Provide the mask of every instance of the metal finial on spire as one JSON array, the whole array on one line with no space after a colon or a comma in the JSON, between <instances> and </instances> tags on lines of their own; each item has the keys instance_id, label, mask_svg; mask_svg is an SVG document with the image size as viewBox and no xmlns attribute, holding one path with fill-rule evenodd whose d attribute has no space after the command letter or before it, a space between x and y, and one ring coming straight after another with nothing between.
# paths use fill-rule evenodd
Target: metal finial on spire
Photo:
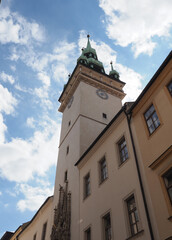
<instances>
[{"instance_id":1,"label":"metal finial on spire","mask_svg":"<svg viewBox=\"0 0 172 240\"><path fill-rule=\"evenodd\" d=\"M113 71L114 70L113 67L113 62L112 61L110 62L111 66L111 70Z\"/></svg>"},{"instance_id":2,"label":"metal finial on spire","mask_svg":"<svg viewBox=\"0 0 172 240\"><path fill-rule=\"evenodd\" d=\"M87 38L90 38L90 36L91 35L87 34Z\"/></svg>"}]
</instances>

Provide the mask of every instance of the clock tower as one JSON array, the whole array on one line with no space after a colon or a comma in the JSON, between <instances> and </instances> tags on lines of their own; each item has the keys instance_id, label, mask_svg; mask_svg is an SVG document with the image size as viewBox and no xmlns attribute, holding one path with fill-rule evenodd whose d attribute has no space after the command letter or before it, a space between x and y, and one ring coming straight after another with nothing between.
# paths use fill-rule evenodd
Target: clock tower
<instances>
[{"instance_id":1,"label":"clock tower","mask_svg":"<svg viewBox=\"0 0 172 240\"><path fill-rule=\"evenodd\" d=\"M88 37L87 47L82 49L82 54L77 60L77 64L73 72L64 88L59 100L60 104L59 111L63 113L59 150L55 184L53 209L55 209L55 215L53 220L53 224L51 239L79 240L79 230L81 221L79 212L80 208L79 203L81 197L79 191L79 170L74 166L77 161L101 132L119 110L121 109L122 105L121 101L125 95L123 91L124 82L120 81L118 72L113 69L112 62L111 65L111 70L109 74L106 74L102 63L98 60L96 52L91 46L88 34ZM60 231L58 226L61 226Z\"/></svg>"}]
</instances>

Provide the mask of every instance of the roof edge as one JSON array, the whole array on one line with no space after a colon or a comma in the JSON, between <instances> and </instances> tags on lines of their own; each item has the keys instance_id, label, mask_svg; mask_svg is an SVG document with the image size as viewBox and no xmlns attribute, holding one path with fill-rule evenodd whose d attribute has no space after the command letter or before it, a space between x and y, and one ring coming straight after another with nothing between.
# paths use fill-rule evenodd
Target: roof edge
<instances>
[{"instance_id":1,"label":"roof edge","mask_svg":"<svg viewBox=\"0 0 172 240\"><path fill-rule=\"evenodd\" d=\"M39 212L45 205L49 200L50 199L54 196L53 195L48 197L47 198L44 202L40 207L33 217L28 223L17 236L17 237L22 234L25 229L31 224L38 214Z\"/></svg>"},{"instance_id":2,"label":"roof edge","mask_svg":"<svg viewBox=\"0 0 172 240\"><path fill-rule=\"evenodd\" d=\"M151 86L163 70L167 65L172 58L172 51L170 51L170 52L166 58L155 73L151 79L142 91L141 93L136 100L129 110L129 112L131 112L139 102L146 93Z\"/></svg>"}]
</instances>

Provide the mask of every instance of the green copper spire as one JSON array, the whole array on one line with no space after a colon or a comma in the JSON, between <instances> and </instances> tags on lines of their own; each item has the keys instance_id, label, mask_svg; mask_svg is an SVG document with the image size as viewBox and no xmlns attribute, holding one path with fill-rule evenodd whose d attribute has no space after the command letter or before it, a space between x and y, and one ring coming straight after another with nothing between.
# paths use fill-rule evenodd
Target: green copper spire
<instances>
[{"instance_id":1,"label":"green copper spire","mask_svg":"<svg viewBox=\"0 0 172 240\"><path fill-rule=\"evenodd\" d=\"M90 36L88 33L87 38L88 38L87 45L87 49L90 49L91 51L91 45L89 40Z\"/></svg>"},{"instance_id":2,"label":"green copper spire","mask_svg":"<svg viewBox=\"0 0 172 240\"><path fill-rule=\"evenodd\" d=\"M87 57L92 57L96 59L97 61L97 55L95 49L92 48L91 45L89 38L90 38L90 35L87 35L88 41L87 42L87 46L83 51L84 55L87 55Z\"/></svg>"},{"instance_id":3,"label":"green copper spire","mask_svg":"<svg viewBox=\"0 0 172 240\"><path fill-rule=\"evenodd\" d=\"M87 47L82 49L82 53L80 57L77 59L77 63L81 63L88 66L89 67L93 69L102 73L105 73L104 68L102 62L99 61L97 57L97 55L95 49L91 47L91 44L89 39L90 37L90 35L87 35L88 40L87 43Z\"/></svg>"},{"instance_id":4,"label":"green copper spire","mask_svg":"<svg viewBox=\"0 0 172 240\"><path fill-rule=\"evenodd\" d=\"M112 61L110 62L111 66L111 71L109 72L109 76L115 79L118 79L119 81L119 73L115 70L114 70Z\"/></svg>"}]
</instances>

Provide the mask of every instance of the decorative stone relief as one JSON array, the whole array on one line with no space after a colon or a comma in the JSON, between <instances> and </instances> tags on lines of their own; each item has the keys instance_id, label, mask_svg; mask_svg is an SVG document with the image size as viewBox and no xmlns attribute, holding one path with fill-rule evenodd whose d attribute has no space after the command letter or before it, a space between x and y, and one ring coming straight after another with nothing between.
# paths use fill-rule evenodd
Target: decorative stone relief
<instances>
[{"instance_id":1,"label":"decorative stone relief","mask_svg":"<svg viewBox=\"0 0 172 240\"><path fill-rule=\"evenodd\" d=\"M66 182L66 185L64 189L61 185L60 187L59 192L59 201L57 206L54 210L54 221L52 229L51 238L51 240L69 240L71 239L70 234L71 216L71 194L72 193L68 192L68 182Z\"/></svg>"}]
</instances>

